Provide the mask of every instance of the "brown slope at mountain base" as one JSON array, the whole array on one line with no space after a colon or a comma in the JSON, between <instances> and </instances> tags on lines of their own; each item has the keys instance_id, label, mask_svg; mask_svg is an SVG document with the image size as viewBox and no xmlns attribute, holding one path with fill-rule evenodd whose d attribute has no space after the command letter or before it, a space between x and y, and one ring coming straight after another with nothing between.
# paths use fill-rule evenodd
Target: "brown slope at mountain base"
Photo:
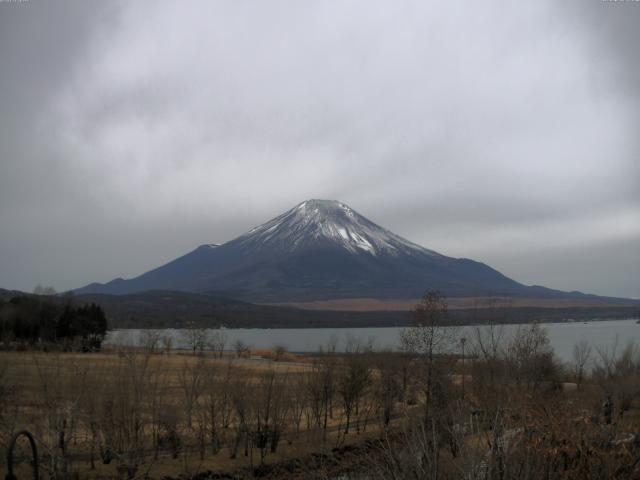
<instances>
[{"instance_id":1,"label":"brown slope at mountain base","mask_svg":"<svg viewBox=\"0 0 640 480\"><path fill-rule=\"evenodd\" d=\"M603 298L569 299L523 298L495 297L454 297L446 299L450 309L465 309L510 308L531 307L546 308L626 307L640 306L640 302L632 300ZM364 298L349 298L345 299L322 300L307 302L296 302L272 304L270 305L286 306L309 310L350 311L410 311L416 304L419 299L386 299Z\"/></svg>"}]
</instances>

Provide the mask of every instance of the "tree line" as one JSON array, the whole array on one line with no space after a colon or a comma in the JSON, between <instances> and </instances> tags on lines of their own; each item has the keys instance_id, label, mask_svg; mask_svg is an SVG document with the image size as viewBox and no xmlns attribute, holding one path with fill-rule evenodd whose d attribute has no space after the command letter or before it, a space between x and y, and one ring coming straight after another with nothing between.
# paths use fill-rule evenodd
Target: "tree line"
<instances>
[{"instance_id":1,"label":"tree line","mask_svg":"<svg viewBox=\"0 0 640 480\"><path fill-rule=\"evenodd\" d=\"M77 350L88 351L99 350L108 329L108 323L104 312L101 307L93 303L75 306L69 298L63 302L52 296L35 295L31 296L23 295L14 297L6 301L0 300L0 342L6 346L11 345L26 347L42 346L40 347L59 346L66 350Z\"/></svg>"}]
</instances>

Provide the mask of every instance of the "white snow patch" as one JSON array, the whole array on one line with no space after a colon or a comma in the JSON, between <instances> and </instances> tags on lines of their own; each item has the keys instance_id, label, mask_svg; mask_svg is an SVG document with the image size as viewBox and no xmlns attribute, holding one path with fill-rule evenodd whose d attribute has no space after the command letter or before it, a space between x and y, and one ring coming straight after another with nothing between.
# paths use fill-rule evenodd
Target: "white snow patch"
<instances>
[{"instance_id":1,"label":"white snow patch","mask_svg":"<svg viewBox=\"0 0 640 480\"><path fill-rule=\"evenodd\" d=\"M365 238L357 233L353 232L351 234L353 239L356 241L356 246L361 249L368 251L373 254L375 255L375 249L371 243Z\"/></svg>"},{"instance_id":2,"label":"white snow patch","mask_svg":"<svg viewBox=\"0 0 640 480\"><path fill-rule=\"evenodd\" d=\"M271 232L279 226L283 222L279 222L265 230L265 233Z\"/></svg>"},{"instance_id":3,"label":"white snow patch","mask_svg":"<svg viewBox=\"0 0 640 480\"><path fill-rule=\"evenodd\" d=\"M253 229L243 237L247 241L262 244L277 242L293 250L300 245L326 238L332 241L351 252L366 251L374 255L390 254L395 256L403 253L412 254L416 253L438 255L436 253L414 244L391 232L372 223L343 203L319 200L307 200L291 210L267 223Z\"/></svg>"}]
</instances>

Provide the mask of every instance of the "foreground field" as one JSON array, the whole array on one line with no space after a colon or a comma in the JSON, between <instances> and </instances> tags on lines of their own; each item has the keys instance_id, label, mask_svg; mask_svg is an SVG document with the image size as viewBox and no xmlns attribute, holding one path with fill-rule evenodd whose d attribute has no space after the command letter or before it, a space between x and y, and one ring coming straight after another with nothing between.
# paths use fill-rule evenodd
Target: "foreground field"
<instances>
[{"instance_id":1,"label":"foreground field","mask_svg":"<svg viewBox=\"0 0 640 480\"><path fill-rule=\"evenodd\" d=\"M364 396L364 383L346 404L337 397L337 390L348 387L337 383L336 369L342 361L338 357L306 358L278 352L276 361L263 358L205 354L191 355L184 352L158 353L135 348L93 354L10 352L0 352L2 371L2 444L5 448L12 433L24 427L35 434L41 451L42 470L49 475L78 474L91 477L118 476L118 468L134 467L136 476L142 474L157 478L209 470L232 472L303 457L313 452L330 452L354 440L358 442L379 435L380 417L372 395ZM369 382L375 375L367 369L359 381ZM267 358L275 352L262 352Z\"/></svg>"},{"instance_id":2,"label":"foreground field","mask_svg":"<svg viewBox=\"0 0 640 480\"><path fill-rule=\"evenodd\" d=\"M479 330L468 346L471 355L461 358L439 355L415 341L441 340L442 329L420 327L411 330L405 353L377 352L353 343L343 355L329 349L305 357L280 351L226 353L161 351L151 348L124 348L101 353L0 352L0 440L5 450L13 433L26 428L35 434L40 453L41 478L383 478L481 478L485 479L546 478L640 478L640 403L640 354L635 345L593 353L588 345L577 345L574 363L562 366L555 362L543 329L525 327L512 338L503 338L500 328ZM25 445L18 448L19 478L29 476Z\"/></svg>"}]
</instances>

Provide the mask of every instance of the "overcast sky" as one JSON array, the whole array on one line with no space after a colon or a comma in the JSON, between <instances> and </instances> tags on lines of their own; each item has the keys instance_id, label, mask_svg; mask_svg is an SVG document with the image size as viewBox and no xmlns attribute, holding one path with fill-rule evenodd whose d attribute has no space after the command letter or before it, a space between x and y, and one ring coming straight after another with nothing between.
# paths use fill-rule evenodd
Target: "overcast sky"
<instances>
[{"instance_id":1,"label":"overcast sky","mask_svg":"<svg viewBox=\"0 0 640 480\"><path fill-rule=\"evenodd\" d=\"M522 283L610 295L640 298L640 2L569 1L299 1L33 1L0 3L0 287L31 291L38 282L62 290L93 282L138 275L202 244L225 242L309 198L339 199L373 221L413 241L447 255L481 260Z\"/></svg>"}]
</instances>

